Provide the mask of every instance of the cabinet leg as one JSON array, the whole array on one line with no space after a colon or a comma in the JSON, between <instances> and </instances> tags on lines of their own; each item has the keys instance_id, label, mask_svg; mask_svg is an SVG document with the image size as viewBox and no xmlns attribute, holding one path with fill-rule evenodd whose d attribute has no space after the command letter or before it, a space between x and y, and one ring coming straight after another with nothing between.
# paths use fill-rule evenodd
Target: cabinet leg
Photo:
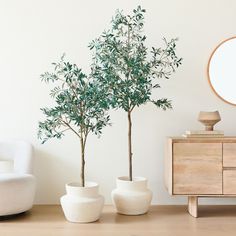
<instances>
[{"instance_id":1,"label":"cabinet leg","mask_svg":"<svg viewBox=\"0 0 236 236\"><path fill-rule=\"evenodd\" d=\"M189 196L188 199L188 210L189 214L196 218L198 217L198 197L196 196Z\"/></svg>"}]
</instances>

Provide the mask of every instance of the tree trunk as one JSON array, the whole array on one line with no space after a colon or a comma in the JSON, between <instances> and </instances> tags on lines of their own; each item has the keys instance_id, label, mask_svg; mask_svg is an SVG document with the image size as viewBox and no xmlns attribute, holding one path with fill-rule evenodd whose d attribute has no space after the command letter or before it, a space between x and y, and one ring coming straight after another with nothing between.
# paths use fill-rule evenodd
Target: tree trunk
<instances>
[{"instance_id":1,"label":"tree trunk","mask_svg":"<svg viewBox=\"0 0 236 236\"><path fill-rule=\"evenodd\" d=\"M131 181L133 180L132 167L132 154L133 156L132 149L132 127L131 112L128 112L128 146L129 162L129 180Z\"/></svg>"},{"instance_id":2,"label":"tree trunk","mask_svg":"<svg viewBox=\"0 0 236 236\"><path fill-rule=\"evenodd\" d=\"M85 150L83 138L80 138L81 150L81 169L80 180L80 184L83 188L85 185L85 157L84 152Z\"/></svg>"}]
</instances>

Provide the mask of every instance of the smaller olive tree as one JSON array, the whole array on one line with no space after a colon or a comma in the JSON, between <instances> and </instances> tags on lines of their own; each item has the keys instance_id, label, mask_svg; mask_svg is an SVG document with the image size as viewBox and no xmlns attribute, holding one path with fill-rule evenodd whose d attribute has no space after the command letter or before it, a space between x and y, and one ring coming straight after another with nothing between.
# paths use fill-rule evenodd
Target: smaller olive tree
<instances>
[{"instance_id":1,"label":"smaller olive tree","mask_svg":"<svg viewBox=\"0 0 236 236\"><path fill-rule=\"evenodd\" d=\"M98 38L92 41L89 48L94 51L93 64L92 63L93 72L93 76L103 83L111 93L113 98L112 103L113 107L122 109L127 113L128 123L128 146L129 168L129 180L132 180L132 158L133 154L132 147L132 113L134 109L148 102L151 102L158 107L164 110L171 108L171 101L166 98L152 99L152 93L153 89L160 88L160 84L155 81L156 78L162 78L169 79L171 75L183 60L176 55L176 43L177 39L172 39L168 41L164 38L164 47L157 48L153 47L150 51L145 45L146 37L143 33L144 21L144 16L145 10L138 6L131 15L124 15L122 11L117 11L111 22L111 29L105 32Z\"/></svg>"},{"instance_id":2,"label":"smaller olive tree","mask_svg":"<svg viewBox=\"0 0 236 236\"><path fill-rule=\"evenodd\" d=\"M41 75L41 80L47 83L51 82L57 84L51 91L50 95L55 101L56 105L52 108L43 108L41 109L46 118L43 122L39 122L38 138L44 143L49 139L54 138L60 139L66 131L70 130L79 138L81 150L81 163L80 184L83 188L85 185L85 150L87 138L90 132L96 135L100 135L102 131L102 128L109 124L110 118L106 111L109 109L109 101L103 86L99 82L94 80L90 75L88 76L81 71L76 64L72 64L64 60L64 54L59 63L53 63L54 69L54 73L47 72Z\"/></svg>"}]
</instances>

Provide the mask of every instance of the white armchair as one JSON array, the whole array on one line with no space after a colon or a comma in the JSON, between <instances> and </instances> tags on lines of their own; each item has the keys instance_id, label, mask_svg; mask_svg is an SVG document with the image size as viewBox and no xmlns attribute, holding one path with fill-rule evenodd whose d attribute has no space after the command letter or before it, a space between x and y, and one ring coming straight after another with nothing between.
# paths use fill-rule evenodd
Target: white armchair
<instances>
[{"instance_id":1,"label":"white armchair","mask_svg":"<svg viewBox=\"0 0 236 236\"><path fill-rule=\"evenodd\" d=\"M8 173L0 173L0 216L10 215L19 213L24 212L32 208L33 203L34 199L36 185L35 182L35 178L32 174L33 160L33 150L32 145L26 142L22 141L0 141L0 161L13 161L13 168L12 172Z\"/></svg>"}]
</instances>

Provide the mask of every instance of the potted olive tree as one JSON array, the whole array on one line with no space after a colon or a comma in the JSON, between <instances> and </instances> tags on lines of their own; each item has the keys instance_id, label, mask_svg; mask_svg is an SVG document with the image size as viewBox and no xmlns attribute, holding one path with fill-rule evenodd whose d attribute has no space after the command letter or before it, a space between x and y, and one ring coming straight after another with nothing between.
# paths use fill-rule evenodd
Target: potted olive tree
<instances>
[{"instance_id":1,"label":"potted olive tree","mask_svg":"<svg viewBox=\"0 0 236 236\"><path fill-rule=\"evenodd\" d=\"M43 143L52 138L62 138L65 132L69 131L73 132L78 139L80 144L80 152L81 163L80 182L68 183L66 187L67 194L61 198L61 202L64 213L67 219L72 222L92 222L98 219L103 208L104 200L102 196L98 194L98 184L94 182L85 181L85 154L86 142L89 134L92 133L96 135L100 135L103 127L109 124L109 117L106 112L109 107L109 103L103 86L92 78L91 75L88 76L81 71L77 65L65 61L63 56L59 63L53 63L54 67L54 72L52 73L47 72L41 75L42 81L54 83L57 85L51 90L51 96L54 100L56 105L51 108L43 108L41 109L46 118L43 122L39 122L38 138L42 140Z\"/></svg>"},{"instance_id":2,"label":"potted olive tree","mask_svg":"<svg viewBox=\"0 0 236 236\"><path fill-rule=\"evenodd\" d=\"M153 48L149 51L145 45L146 37L143 33L144 21L144 16L145 10L139 6L133 10L133 15L124 15L121 11L117 11L111 22L111 29L107 30L98 38L91 42L90 47L94 54L93 67L93 73L96 78L104 84L111 93L113 98L113 107L122 109L126 112L128 124L128 157L129 163L128 176L119 177L117 180L117 188L112 193L112 198L118 212L123 214L132 215L142 214L147 212L152 198L152 193L146 188L147 180L142 177L133 177L132 158L133 160L132 141L132 113L136 108L149 102L153 103L155 106L164 110L171 108L171 101L165 98L154 100L151 95L153 90L161 87L154 79L161 78L169 79L170 76L181 63L182 59L176 56L176 43L177 39L172 39L168 41L164 38L164 46L159 48Z\"/></svg>"}]
</instances>

